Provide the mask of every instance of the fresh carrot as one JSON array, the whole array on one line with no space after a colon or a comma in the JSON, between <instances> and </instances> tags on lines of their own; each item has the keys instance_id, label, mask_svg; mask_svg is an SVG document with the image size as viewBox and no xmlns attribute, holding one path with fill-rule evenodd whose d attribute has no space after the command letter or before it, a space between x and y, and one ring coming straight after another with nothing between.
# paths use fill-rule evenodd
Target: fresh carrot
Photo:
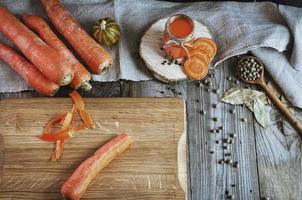
<instances>
[{"instance_id":1,"label":"fresh carrot","mask_svg":"<svg viewBox=\"0 0 302 200\"><path fill-rule=\"evenodd\" d=\"M69 95L72 99L77 107L77 108L79 111L81 117L84 123L87 128L93 128L93 122L91 118L91 117L87 111L85 107L85 104L82 98L79 93L75 90L74 91L69 94Z\"/></svg>"},{"instance_id":2,"label":"fresh carrot","mask_svg":"<svg viewBox=\"0 0 302 200\"><path fill-rule=\"evenodd\" d=\"M85 61L88 66L93 73L99 74L107 71L112 64L112 58L110 54L102 47L90 36L86 32L81 26L79 22L70 14L60 2L59 0L42 0L43 7L46 9L47 14L51 21L57 29L73 47L77 52L81 58Z\"/></svg>"},{"instance_id":3,"label":"fresh carrot","mask_svg":"<svg viewBox=\"0 0 302 200\"><path fill-rule=\"evenodd\" d=\"M91 75L87 70L75 57L72 53L65 45L56 35L51 29L47 23L42 17L34 15L29 15L23 12L22 17L22 18L25 24L32 30L37 33L42 40L61 54L66 60L68 62L72 65L74 72L74 77L71 83L69 84L75 89L82 88L87 91L91 89L91 85L89 83L90 78L91 80Z\"/></svg>"},{"instance_id":4,"label":"fresh carrot","mask_svg":"<svg viewBox=\"0 0 302 200\"><path fill-rule=\"evenodd\" d=\"M61 193L66 196L73 200L78 200L82 197L91 181L95 178L100 171L105 167L115 158L127 149L131 144L132 140L129 136L123 133L117 136L108 142L96 151L93 156L84 161L73 173L69 179L62 185L61 189Z\"/></svg>"},{"instance_id":5,"label":"fresh carrot","mask_svg":"<svg viewBox=\"0 0 302 200\"><path fill-rule=\"evenodd\" d=\"M38 92L44 95L48 96L52 96L59 90L59 86L49 80L34 66L22 56L16 52L16 51L9 47L1 43L0 44L0 59L9 64L12 68L15 71L33 88Z\"/></svg>"},{"instance_id":6,"label":"fresh carrot","mask_svg":"<svg viewBox=\"0 0 302 200\"><path fill-rule=\"evenodd\" d=\"M205 77L208 72L208 65L198 57L196 57L192 56L191 58L186 60L184 64L184 70L187 75L192 79L195 80L199 80Z\"/></svg>"},{"instance_id":7,"label":"fresh carrot","mask_svg":"<svg viewBox=\"0 0 302 200\"><path fill-rule=\"evenodd\" d=\"M0 6L0 31L17 46L28 59L35 66L51 81L59 85L67 85L72 81L74 73L70 64L66 62L64 58L56 51L52 48L46 44L35 34L31 31L23 24L13 15L7 10L4 7Z\"/></svg>"}]
</instances>

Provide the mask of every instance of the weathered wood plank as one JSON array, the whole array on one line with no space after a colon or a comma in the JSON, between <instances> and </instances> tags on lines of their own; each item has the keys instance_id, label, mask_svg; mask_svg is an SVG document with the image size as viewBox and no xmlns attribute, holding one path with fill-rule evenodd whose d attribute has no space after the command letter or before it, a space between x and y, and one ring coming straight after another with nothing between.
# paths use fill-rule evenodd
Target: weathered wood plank
<instances>
[{"instance_id":1,"label":"weathered wood plank","mask_svg":"<svg viewBox=\"0 0 302 200\"><path fill-rule=\"evenodd\" d=\"M255 123L256 141L257 146L258 168L261 197L270 197L270 199L282 200L286 199L297 200L301 199L302 193L302 160L301 162L302 145L301 138L295 131L280 115L276 110L272 110L272 115L279 115L273 121L274 124L270 127L265 129ZM296 110L295 114L302 122L302 112L297 110Z\"/></svg>"},{"instance_id":2,"label":"weathered wood plank","mask_svg":"<svg viewBox=\"0 0 302 200\"><path fill-rule=\"evenodd\" d=\"M225 79L230 75L235 73L229 68L234 65L234 60L228 60L215 69L215 77L209 78L210 84L203 84L201 89L192 83L188 84L187 101L187 111L189 144L190 152L191 199L226 199L225 191L229 191L236 199L259 199L258 179L257 170L255 146L252 115L246 109L225 104L220 102L219 99L224 92L229 88L233 86L234 82ZM216 144L216 141L222 141L230 136L230 133L235 133L239 136L234 140L234 145L227 145L229 149L223 149L223 144ZM235 162L238 162L240 166L238 169L229 164L221 165L217 163L222 159L231 159ZM214 129L218 129L222 125L224 129L217 133L210 133ZM239 122L242 117L247 118L247 123ZM235 114L229 114L229 109L235 109ZM201 110L206 111L205 115L199 114ZM212 91L216 89L219 90L217 94ZM216 122L212 119L215 117L219 120ZM225 156L226 153L231 153L231 156ZM235 183L235 187L231 186Z\"/></svg>"},{"instance_id":3,"label":"weathered wood plank","mask_svg":"<svg viewBox=\"0 0 302 200\"><path fill-rule=\"evenodd\" d=\"M225 104L220 103L219 98L227 89L233 85L233 82L227 81L225 77L235 73L227 67L234 65L234 60L229 60L216 69L216 77L210 78L212 85L209 87L204 84L201 89L196 82L184 83L174 86L181 91L182 95L187 101L187 120L188 132L189 154L189 181L189 199L195 200L206 199L226 199L225 190L229 190L234 195L235 199L259 199L259 192L256 157L255 143L253 125L254 121L252 115L247 109L240 107L235 108L236 114L229 114L228 110L235 107ZM131 82L123 82L121 85L122 96L172 96L176 95L167 88L174 88L155 81L149 82L141 82L137 83ZM239 136L235 141L230 150L223 150L221 144L217 145L215 140L221 140L229 136L230 133L235 133ZM231 159L239 162L240 168L236 169L228 165L220 165L216 163L225 156L222 155L231 151ZM223 124L224 130L218 134L210 133L210 129L217 128ZM245 117L247 118L248 122L243 124L239 119ZM207 111L206 115L199 114L201 110ZM219 121L214 123L212 117L217 117ZM219 89L218 94L212 92L213 89ZM213 108L213 104L217 104L217 108ZM214 149L214 154L209 153ZM230 187L235 183L235 188ZM210 88L211 92L206 91Z\"/></svg>"},{"instance_id":4,"label":"weathered wood plank","mask_svg":"<svg viewBox=\"0 0 302 200\"><path fill-rule=\"evenodd\" d=\"M93 86L91 91L87 92L80 91L81 95L87 97L119 97L120 95L120 86L119 82L91 82L92 87ZM12 98L17 98L38 97L42 97L37 92L33 91L23 91L25 92L7 93L0 93L0 101L1 99ZM64 97L68 96L68 94L72 89L68 87L62 87L56 95L56 97Z\"/></svg>"}]
</instances>

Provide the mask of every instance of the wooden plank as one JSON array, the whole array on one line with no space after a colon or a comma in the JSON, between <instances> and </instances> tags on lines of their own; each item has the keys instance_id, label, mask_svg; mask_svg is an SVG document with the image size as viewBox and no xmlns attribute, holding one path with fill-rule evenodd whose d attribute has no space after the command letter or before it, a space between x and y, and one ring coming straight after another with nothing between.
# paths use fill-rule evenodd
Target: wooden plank
<instances>
[{"instance_id":1,"label":"wooden plank","mask_svg":"<svg viewBox=\"0 0 302 200\"><path fill-rule=\"evenodd\" d=\"M245 108L237 106L236 107L219 102L219 97L228 89L234 85L234 81L227 81L226 78L234 73L229 67L234 65L234 59L225 62L216 68L215 72L215 77L209 79L212 84L209 89L219 89L218 95L212 92L207 92L208 87L203 83L201 89L196 82L177 84L173 86L154 81L142 82L123 82L121 85L122 96L173 96L179 94L170 91L176 87L181 92L181 96L187 100L187 118L189 155L189 183L188 187L189 191L189 199L195 200L206 199L226 199L225 191L227 190L234 195L235 199L259 199L259 192L256 151L255 146L254 123L252 114ZM238 135L234 145L230 145L230 150L223 150L221 145L215 144L216 140L221 140L229 136L230 132ZM223 154L231 152L230 158L234 161L239 163L240 167L236 169L230 166L216 164L220 159L224 158ZM211 129L220 127L220 125L224 125L224 130L218 134L209 133ZM200 115L200 109L208 111L206 115ZM240 122L240 118L247 118L248 122L244 123ZM229 109L235 109L236 114L229 114ZM211 119L216 116L219 120L217 123ZM217 109L212 108L213 104L217 104ZM239 86L247 86L243 82ZM214 154L209 153L214 149ZM235 183L235 188L231 187Z\"/></svg>"},{"instance_id":2,"label":"wooden plank","mask_svg":"<svg viewBox=\"0 0 302 200\"><path fill-rule=\"evenodd\" d=\"M119 97L120 95L120 86L119 82L95 82L91 82L92 87L92 91L86 92L80 91L81 95L87 97ZM0 100L3 99L17 98L38 97L42 97L37 92L33 91L23 91L25 92L5 93L0 93ZM67 87L61 87L59 91L56 95L56 97L67 97L69 92L71 91L71 88Z\"/></svg>"},{"instance_id":3,"label":"wooden plank","mask_svg":"<svg viewBox=\"0 0 302 200\"><path fill-rule=\"evenodd\" d=\"M82 134L74 137L65 146L62 158L56 162L49 162L50 155L53 149L53 143L44 142L37 137L42 132L43 126L51 116L71 108L71 98L36 98L31 99L5 100L0 102L1 109L0 118L0 131L3 136L4 148L4 159L3 174L0 189L0 198L41 199L60 199L59 189L62 183L82 161L90 155L99 147L118 133L123 131L129 134L134 140L132 147L107 166L90 186L83 199L166 199L171 198L179 200L185 197L178 180L178 155L177 151L179 139L185 128L184 117L185 113L183 100L176 98L95 98L85 98L87 108L93 117L96 127L92 130L84 130Z\"/></svg>"},{"instance_id":4,"label":"wooden plank","mask_svg":"<svg viewBox=\"0 0 302 200\"><path fill-rule=\"evenodd\" d=\"M188 85L187 102L187 108L191 112L187 112L188 124L188 132L190 152L191 192L191 199L224 199L227 197L224 192L228 191L234 195L235 199L259 199L259 191L256 158L255 145L253 126L253 118L250 112L246 109L225 104L219 100L225 91L234 85L234 81L228 81L227 77L234 74L230 67L234 65L234 60L228 60L216 68L215 71L210 72L216 75L212 78L208 78L210 85L203 84L202 89L192 83ZM235 133L239 136L234 141L233 145L228 144L228 149L223 149L222 144L216 144L216 141L221 141L230 137L230 133ZM230 159L234 162L238 162L240 166L238 169L229 164L217 164L220 159ZM210 133L214 129L219 129L220 125L224 128L218 133ZM248 119L247 124L239 121L244 117ZM235 109L236 113L232 114L228 113L230 109ZM207 111L205 115L200 114L201 110ZM212 91L216 89L219 90L217 94ZM215 117L219 120L216 122L212 119ZM231 156L225 156L226 153L231 153ZM231 186L235 183L235 187ZM216 103L217 108L214 107ZM211 92L208 92L209 88Z\"/></svg>"},{"instance_id":5,"label":"wooden plank","mask_svg":"<svg viewBox=\"0 0 302 200\"><path fill-rule=\"evenodd\" d=\"M302 165L301 158L302 148L301 137L296 132L282 117L276 110L272 110L271 114L273 117L273 125L266 129L262 128L256 122L255 125L257 152L258 164L259 178L261 197L268 197L275 200L292 199L301 199L302 193ZM302 112L295 109L295 114L302 122Z\"/></svg>"}]
</instances>

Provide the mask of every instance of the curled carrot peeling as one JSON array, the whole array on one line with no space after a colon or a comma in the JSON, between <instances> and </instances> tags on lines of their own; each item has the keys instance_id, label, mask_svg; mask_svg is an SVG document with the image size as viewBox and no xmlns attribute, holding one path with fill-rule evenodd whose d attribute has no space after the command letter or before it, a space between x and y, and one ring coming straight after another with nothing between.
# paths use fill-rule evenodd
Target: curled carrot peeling
<instances>
[{"instance_id":1,"label":"curled carrot peeling","mask_svg":"<svg viewBox=\"0 0 302 200\"><path fill-rule=\"evenodd\" d=\"M45 141L54 142L58 141L59 139L60 141L65 140L71 138L73 135L73 131L71 130L63 130L65 131L60 131L53 133L47 133L47 132L42 134L40 138Z\"/></svg>"},{"instance_id":2,"label":"curled carrot peeling","mask_svg":"<svg viewBox=\"0 0 302 200\"><path fill-rule=\"evenodd\" d=\"M71 97L74 102L76 106L79 111L81 117L84 123L87 128L93 128L93 123L92 119L89 114L85 108L85 104L82 98L79 93L75 90L68 95Z\"/></svg>"},{"instance_id":3,"label":"curled carrot peeling","mask_svg":"<svg viewBox=\"0 0 302 200\"><path fill-rule=\"evenodd\" d=\"M57 141L56 142L56 147L52 155L51 160L51 161L55 161L59 159L63 151L64 146L65 142L65 140L61 141L59 140Z\"/></svg>"},{"instance_id":4,"label":"curled carrot peeling","mask_svg":"<svg viewBox=\"0 0 302 200\"><path fill-rule=\"evenodd\" d=\"M51 159L53 162L59 159L63 151L66 140L72 138L73 134L82 130L86 128L92 128L93 124L92 120L89 114L85 108L85 104L82 98L78 92L74 91L69 94L74 102L73 106L71 111L62 113L53 117L46 125L44 130L40 138L45 141L52 142L56 142L56 146L52 154ZM75 117L78 110L83 122L79 123L77 126L74 126ZM53 131L54 124L59 124L60 130Z\"/></svg>"}]
</instances>

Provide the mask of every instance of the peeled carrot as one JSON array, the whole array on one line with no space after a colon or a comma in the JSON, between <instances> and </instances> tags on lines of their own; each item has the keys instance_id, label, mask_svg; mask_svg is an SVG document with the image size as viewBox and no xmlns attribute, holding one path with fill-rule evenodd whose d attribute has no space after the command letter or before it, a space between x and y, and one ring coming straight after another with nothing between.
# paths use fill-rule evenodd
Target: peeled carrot
<instances>
[{"instance_id":1,"label":"peeled carrot","mask_svg":"<svg viewBox=\"0 0 302 200\"><path fill-rule=\"evenodd\" d=\"M33 88L38 92L44 95L48 96L52 96L59 90L59 86L49 80L34 66L22 56L16 52L16 51L9 47L1 43L0 44L0 59L9 64L12 68L15 71Z\"/></svg>"},{"instance_id":2,"label":"peeled carrot","mask_svg":"<svg viewBox=\"0 0 302 200\"><path fill-rule=\"evenodd\" d=\"M91 80L91 75L87 70L75 57L72 53L65 45L55 34L51 29L47 23L42 17L34 15L29 15L25 13L21 15L24 22L28 27L39 35L43 41L60 53L66 60L68 62L72 65L74 72L74 77L71 83L69 84L75 89L82 88L87 91L91 89L91 85L89 83L90 78Z\"/></svg>"},{"instance_id":3,"label":"peeled carrot","mask_svg":"<svg viewBox=\"0 0 302 200\"><path fill-rule=\"evenodd\" d=\"M95 178L100 171L105 167L115 158L127 149L131 144L132 140L129 136L124 133L122 133L108 142L96 151L93 156L92 156L85 161L76 169L68 180L62 185L61 189L61 193L66 196L73 200L78 200L82 197L91 181Z\"/></svg>"},{"instance_id":4,"label":"peeled carrot","mask_svg":"<svg viewBox=\"0 0 302 200\"><path fill-rule=\"evenodd\" d=\"M74 73L70 64L66 62L64 58L56 51L52 48L46 44L35 34L31 31L23 24L13 15L7 10L4 7L0 6L0 31L18 47L31 63L35 66L51 81L59 85L67 85L72 81Z\"/></svg>"},{"instance_id":5,"label":"peeled carrot","mask_svg":"<svg viewBox=\"0 0 302 200\"><path fill-rule=\"evenodd\" d=\"M42 3L47 13L47 14L51 21L57 29L73 47L79 55L86 63L92 72L98 74L102 73L108 70L112 64L112 58L110 54L102 47L90 36L86 32L81 26L79 22L66 10L59 0L41 0Z\"/></svg>"}]
</instances>

